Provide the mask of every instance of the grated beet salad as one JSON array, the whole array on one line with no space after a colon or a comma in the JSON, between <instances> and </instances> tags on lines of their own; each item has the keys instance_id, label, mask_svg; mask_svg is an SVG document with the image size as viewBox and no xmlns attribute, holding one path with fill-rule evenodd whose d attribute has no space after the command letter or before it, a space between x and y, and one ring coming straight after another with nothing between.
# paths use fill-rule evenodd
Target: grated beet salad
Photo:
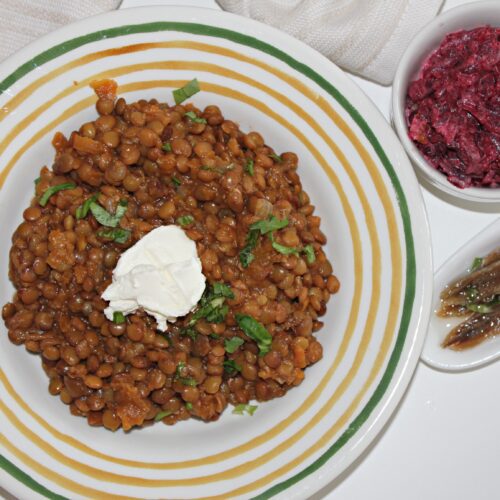
<instances>
[{"instance_id":1,"label":"grated beet salad","mask_svg":"<svg viewBox=\"0 0 500 500\"><path fill-rule=\"evenodd\" d=\"M500 28L486 26L467 31L459 31L446 36L437 50L431 54L423 66L419 79L411 83L408 89L405 113L410 137L431 165L446 175L450 183L460 188L474 186L494 188L500 185Z\"/></svg>"}]
</instances>

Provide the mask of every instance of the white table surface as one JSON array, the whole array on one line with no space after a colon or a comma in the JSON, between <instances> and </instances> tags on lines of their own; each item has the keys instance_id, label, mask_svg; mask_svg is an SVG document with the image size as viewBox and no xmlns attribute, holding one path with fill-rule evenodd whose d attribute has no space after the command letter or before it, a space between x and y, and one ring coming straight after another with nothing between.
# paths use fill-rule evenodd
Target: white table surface
<instances>
[{"instance_id":1,"label":"white table surface","mask_svg":"<svg viewBox=\"0 0 500 500\"><path fill-rule=\"evenodd\" d=\"M457 374L440 373L420 362L408 390L399 407L384 430L364 455L338 480L314 496L314 500L493 500L500 497L500 400L498 386L500 379L500 362L474 371ZM467 210L448 204L422 187L423 195L428 214L432 240L435 270L458 248L492 221L499 217L499 213L484 213ZM389 119L391 89L353 76L356 82L373 101L385 117ZM178 4L218 8L214 0L123 0L121 8L151 5ZM445 0L444 10L467 2L463 0Z\"/></svg>"},{"instance_id":2,"label":"white table surface","mask_svg":"<svg viewBox=\"0 0 500 500\"><path fill-rule=\"evenodd\" d=\"M314 500L491 500L500 498L500 400L498 386L500 379L500 362L471 372L450 374L436 371L420 362L408 390L399 407L380 436L359 461L337 481L314 496ZM443 201L422 187L430 225L435 269L473 236L498 217L499 213L482 213L459 208ZM373 101L389 121L391 89L353 76L356 82ZM158 4L178 4L219 8L213 0L123 0L121 8ZM463 0L445 0L443 11L467 2Z\"/></svg>"}]
</instances>

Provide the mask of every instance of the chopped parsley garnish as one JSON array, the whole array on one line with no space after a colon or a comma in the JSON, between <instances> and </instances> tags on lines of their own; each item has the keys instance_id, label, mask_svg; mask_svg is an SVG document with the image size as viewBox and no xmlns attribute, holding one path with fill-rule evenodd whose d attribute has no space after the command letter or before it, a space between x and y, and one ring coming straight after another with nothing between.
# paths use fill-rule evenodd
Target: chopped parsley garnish
<instances>
[{"instance_id":1,"label":"chopped parsley garnish","mask_svg":"<svg viewBox=\"0 0 500 500\"><path fill-rule=\"evenodd\" d=\"M63 183L58 185L52 186L46 189L39 199L39 203L42 207L46 206L51 196L62 190L74 189L77 185L73 183Z\"/></svg>"},{"instance_id":2,"label":"chopped parsley garnish","mask_svg":"<svg viewBox=\"0 0 500 500\"><path fill-rule=\"evenodd\" d=\"M177 218L176 221L177 224L183 227L187 226L193 223L194 221L194 217L190 215L186 215Z\"/></svg>"},{"instance_id":3,"label":"chopped parsley garnish","mask_svg":"<svg viewBox=\"0 0 500 500\"><path fill-rule=\"evenodd\" d=\"M239 254L240 262L244 268L248 267L254 259L253 251L257 245L259 236L271 233L276 230L286 227L289 223L287 219L283 219L281 220L272 215L268 219L255 222L249 226L249 232L247 236L245 246Z\"/></svg>"},{"instance_id":4,"label":"chopped parsley garnish","mask_svg":"<svg viewBox=\"0 0 500 500\"><path fill-rule=\"evenodd\" d=\"M197 386L197 383L195 379L190 377L179 377L178 380L184 385L193 387Z\"/></svg>"},{"instance_id":5,"label":"chopped parsley garnish","mask_svg":"<svg viewBox=\"0 0 500 500\"><path fill-rule=\"evenodd\" d=\"M479 257L475 257L472 263L470 270L470 272L473 272L477 270L481 267L483 262L483 258Z\"/></svg>"},{"instance_id":6,"label":"chopped parsley garnish","mask_svg":"<svg viewBox=\"0 0 500 500\"><path fill-rule=\"evenodd\" d=\"M186 367L186 364L182 361L180 361L177 365L175 375L175 379L182 383L184 385L189 386L193 386L193 387L197 385L197 383L195 379L190 377L185 377L183 376L183 372Z\"/></svg>"},{"instance_id":7,"label":"chopped parsley garnish","mask_svg":"<svg viewBox=\"0 0 500 500\"><path fill-rule=\"evenodd\" d=\"M186 327L181 330L180 334L183 335L187 336L193 340L195 340L198 334L196 330L192 327Z\"/></svg>"},{"instance_id":8,"label":"chopped parsley garnish","mask_svg":"<svg viewBox=\"0 0 500 500\"><path fill-rule=\"evenodd\" d=\"M266 220L262 220L254 223L249 227L251 231L254 230L258 230L262 236L263 235L281 229L287 226L289 223L288 219L279 219L272 215Z\"/></svg>"},{"instance_id":9,"label":"chopped parsley garnish","mask_svg":"<svg viewBox=\"0 0 500 500\"><path fill-rule=\"evenodd\" d=\"M278 163L282 163L283 159L278 155L274 153L270 153L272 154L267 155L276 162Z\"/></svg>"},{"instance_id":10,"label":"chopped parsley garnish","mask_svg":"<svg viewBox=\"0 0 500 500\"><path fill-rule=\"evenodd\" d=\"M185 405L185 408L190 411L191 410L193 409L193 404L191 402L187 402Z\"/></svg>"},{"instance_id":11,"label":"chopped parsley garnish","mask_svg":"<svg viewBox=\"0 0 500 500\"><path fill-rule=\"evenodd\" d=\"M214 295L219 295L228 298L233 299L235 298L234 294L229 286L224 283L217 282L212 285Z\"/></svg>"},{"instance_id":12,"label":"chopped parsley garnish","mask_svg":"<svg viewBox=\"0 0 500 500\"><path fill-rule=\"evenodd\" d=\"M125 317L123 313L119 311L115 311L113 314L113 322L116 324L122 324L126 322Z\"/></svg>"},{"instance_id":13,"label":"chopped parsley garnish","mask_svg":"<svg viewBox=\"0 0 500 500\"><path fill-rule=\"evenodd\" d=\"M35 186L38 185L39 181L40 183L41 177L37 177L39 178L34 179L34 182Z\"/></svg>"},{"instance_id":14,"label":"chopped parsley garnish","mask_svg":"<svg viewBox=\"0 0 500 500\"><path fill-rule=\"evenodd\" d=\"M186 112L184 116L185 116L191 121L195 123L200 123L205 124L207 123L206 119L199 117L198 117L194 111L188 111L190 112Z\"/></svg>"},{"instance_id":15,"label":"chopped parsley garnish","mask_svg":"<svg viewBox=\"0 0 500 500\"><path fill-rule=\"evenodd\" d=\"M176 188L178 187L182 184L181 180L177 179L179 178L173 177L172 178L172 183Z\"/></svg>"},{"instance_id":16,"label":"chopped parsley garnish","mask_svg":"<svg viewBox=\"0 0 500 500\"><path fill-rule=\"evenodd\" d=\"M282 254L286 255L290 255L295 254L293 255L298 255L299 251L297 248L293 247L288 247L284 245L278 244L280 243L275 242L273 238L271 238L272 242L272 247L277 251Z\"/></svg>"},{"instance_id":17,"label":"chopped parsley garnish","mask_svg":"<svg viewBox=\"0 0 500 500\"><path fill-rule=\"evenodd\" d=\"M179 89L174 90L172 93L176 104L180 104L200 91L199 83L197 79L195 78Z\"/></svg>"},{"instance_id":18,"label":"chopped parsley garnish","mask_svg":"<svg viewBox=\"0 0 500 500\"><path fill-rule=\"evenodd\" d=\"M263 355L270 351L272 341L272 337L271 335L264 326L252 317L248 315L236 314L236 320L238 325L245 334L246 335L256 342L259 349L259 355Z\"/></svg>"},{"instance_id":19,"label":"chopped parsley garnish","mask_svg":"<svg viewBox=\"0 0 500 500\"><path fill-rule=\"evenodd\" d=\"M225 339L224 344L224 345L226 352L231 354L235 352L237 348L244 344L244 340L239 337L234 336L230 339Z\"/></svg>"},{"instance_id":20,"label":"chopped parsley garnish","mask_svg":"<svg viewBox=\"0 0 500 500\"><path fill-rule=\"evenodd\" d=\"M211 323L219 323L223 322L228 311L227 305L224 305L225 299L224 297L209 295L208 295L205 303L203 303L203 296L201 301L202 305L193 315L189 323L189 326L194 325L199 319L204 318Z\"/></svg>"},{"instance_id":21,"label":"chopped parsley garnish","mask_svg":"<svg viewBox=\"0 0 500 500\"><path fill-rule=\"evenodd\" d=\"M219 335L215 333L211 333L210 332L209 337L216 340L220 339L220 335Z\"/></svg>"},{"instance_id":22,"label":"chopped parsley garnish","mask_svg":"<svg viewBox=\"0 0 500 500\"><path fill-rule=\"evenodd\" d=\"M257 405L241 404L237 404L234 408L232 412L234 414L240 415L244 415L245 411L248 415L252 416L254 414L258 407Z\"/></svg>"},{"instance_id":23,"label":"chopped parsley garnish","mask_svg":"<svg viewBox=\"0 0 500 500\"><path fill-rule=\"evenodd\" d=\"M257 244L259 236L259 231L255 230L250 230L247 236L245 246L241 251L239 257L241 263L244 268L247 268L254 259L253 251Z\"/></svg>"},{"instance_id":24,"label":"chopped parsley garnish","mask_svg":"<svg viewBox=\"0 0 500 500\"><path fill-rule=\"evenodd\" d=\"M239 372L241 372L241 368L235 361L231 359L232 360L225 360L223 363L224 370L228 375L232 376Z\"/></svg>"},{"instance_id":25,"label":"chopped parsley garnish","mask_svg":"<svg viewBox=\"0 0 500 500\"><path fill-rule=\"evenodd\" d=\"M307 262L310 264L314 263L316 259L314 248L311 244L309 244L304 247L303 246L302 252L305 254Z\"/></svg>"},{"instance_id":26,"label":"chopped parsley garnish","mask_svg":"<svg viewBox=\"0 0 500 500\"><path fill-rule=\"evenodd\" d=\"M254 162L252 158L248 159L244 169L250 176L253 176L254 174Z\"/></svg>"},{"instance_id":27,"label":"chopped parsley garnish","mask_svg":"<svg viewBox=\"0 0 500 500\"><path fill-rule=\"evenodd\" d=\"M118 228L112 228L108 229L102 229L97 232L97 236L109 239L121 244L126 243L130 237L131 231L126 229Z\"/></svg>"},{"instance_id":28,"label":"chopped parsley garnish","mask_svg":"<svg viewBox=\"0 0 500 500\"><path fill-rule=\"evenodd\" d=\"M499 304L500 302L499 300L495 300L493 301L488 303L478 304L471 303L467 304L467 309L468 309L474 312L485 314L492 312L495 308L495 306Z\"/></svg>"},{"instance_id":29,"label":"chopped parsley garnish","mask_svg":"<svg viewBox=\"0 0 500 500\"><path fill-rule=\"evenodd\" d=\"M200 301L200 306L193 314L189 322L188 327L192 327L199 319L204 318L210 323L221 323L224 321L229 309L225 302L226 298L233 299L234 295L229 286L222 283L216 283L211 286L207 287Z\"/></svg>"},{"instance_id":30,"label":"chopped parsley garnish","mask_svg":"<svg viewBox=\"0 0 500 500\"><path fill-rule=\"evenodd\" d=\"M177 364L176 368L175 377L177 378L181 376L182 376L182 371L186 366L185 362L181 361Z\"/></svg>"},{"instance_id":31,"label":"chopped parsley garnish","mask_svg":"<svg viewBox=\"0 0 500 500\"><path fill-rule=\"evenodd\" d=\"M128 201L122 198L117 206L115 214L111 214L100 205L94 201L90 203L89 208L95 218L101 225L114 228L117 227L120 221L127 211Z\"/></svg>"},{"instance_id":32,"label":"chopped parsley garnish","mask_svg":"<svg viewBox=\"0 0 500 500\"><path fill-rule=\"evenodd\" d=\"M170 142L165 142L162 146L162 150L166 152L172 152L172 147Z\"/></svg>"},{"instance_id":33,"label":"chopped parsley garnish","mask_svg":"<svg viewBox=\"0 0 500 500\"><path fill-rule=\"evenodd\" d=\"M466 291L467 302L472 303L476 302L477 299L479 295L477 288L473 287L469 287Z\"/></svg>"},{"instance_id":34,"label":"chopped parsley garnish","mask_svg":"<svg viewBox=\"0 0 500 500\"><path fill-rule=\"evenodd\" d=\"M90 205L97 200L98 194L96 193L92 195L92 196L85 200L85 202L76 209L76 219L82 219L86 217L90 209Z\"/></svg>"},{"instance_id":35,"label":"chopped parsley garnish","mask_svg":"<svg viewBox=\"0 0 500 500\"><path fill-rule=\"evenodd\" d=\"M154 421L157 422L161 421L164 418L173 414L172 413L171 411L161 411L155 416Z\"/></svg>"}]
</instances>

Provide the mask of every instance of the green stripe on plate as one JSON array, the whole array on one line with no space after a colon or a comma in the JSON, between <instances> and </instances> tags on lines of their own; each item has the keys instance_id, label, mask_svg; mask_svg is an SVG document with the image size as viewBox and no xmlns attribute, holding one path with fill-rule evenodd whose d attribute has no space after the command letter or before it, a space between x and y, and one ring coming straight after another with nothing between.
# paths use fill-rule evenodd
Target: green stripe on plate
<instances>
[{"instance_id":1,"label":"green stripe on plate","mask_svg":"<svg viewBox=\"0 0 500 500\"><path fill-rule=\"evenodd\" d=\"M67 498L54 493L49 490L42 485L37 482L16 466L13 464L2 455L0 455L0 467L24 484L30 488L34 491L50 499L57 500L67 500Z\"/></svg>"},{"instance_id":2,"label":"green stripe on plate","mask_svg":"<svg viewBox=\"0 0 500 500\"><path fill-rule=\"evenodd\" d=\"M298 61L284 52L256 38L225 29L193 23L169 22L155 22L142 24L121 26L95 32L66 41L47 50L22 65L0 83L0 93L4 92L21 78L34 69L78 47L106 38L113 38L133 34L163 31L176 31L225 39L254 48L275 57L313 81L322 88L342 106L360 128L374 149L389 176L397 197L402 218L406 247L406 286L401 321L395 345L390 357L387 368L370 400L335 443L321 456L300 472L284 481L273 486L255 498L262 499L269 498L297 483L322 466L346 444L366 421L384 395L391 381L400 358L407 334L415 296L416 276L416 268L414 244L409 211L402 187L392 165L376 137L357 109L328 81L306 65ZM5 469L17 479L36 491L35 487L42 488L51 495L50 498L63 498L49 491L34 481L25 473L4 459L13 468Z\"/></svg>"}]
</instances>

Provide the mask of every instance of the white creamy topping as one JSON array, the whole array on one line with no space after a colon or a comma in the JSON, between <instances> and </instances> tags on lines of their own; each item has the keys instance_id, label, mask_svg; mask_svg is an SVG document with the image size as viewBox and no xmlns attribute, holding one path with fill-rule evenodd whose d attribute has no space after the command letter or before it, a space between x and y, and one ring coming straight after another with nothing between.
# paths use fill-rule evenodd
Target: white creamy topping
<instances>
[{"instance_id":1,"label":"white creamy topping","mask_svg":"<svg viewBox=\"0 0 500 500\"><path fill-rule=\"evenodd\" d=\"M205 279L194 241L188 238L182 229L174 225L155 228L122 254L113 273L112 282L102 294L104 300L109 301L109 305L104 312L108 320L113 320L114 311L127 315L141 308L156 319L159 331L167 330L167 321L174 322L177 317L182 317L194 309L201 297L205 288Z\"/></svg>"}]
</instances>

